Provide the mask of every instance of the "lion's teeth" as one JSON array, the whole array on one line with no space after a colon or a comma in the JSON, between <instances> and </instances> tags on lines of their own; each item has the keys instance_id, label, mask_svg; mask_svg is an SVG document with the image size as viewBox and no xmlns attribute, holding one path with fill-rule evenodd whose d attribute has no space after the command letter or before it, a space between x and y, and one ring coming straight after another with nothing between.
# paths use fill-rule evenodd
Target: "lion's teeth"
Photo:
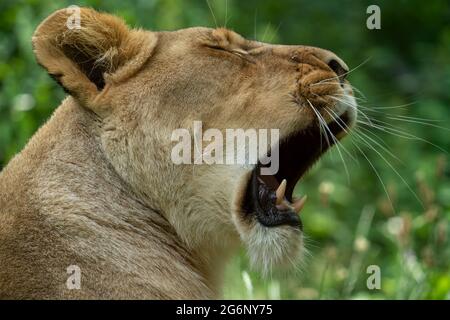
<instances>
[{"instance_id":1,"label":"lion's teeth","mask_svg":"<svg viewBox=\"0 0 450 320\"><path fill-rule=\"evenodd\" d=\"M293 208L295 212L299 213L302 209L304 206L307 199L307 195L306 195L301 198L295 201L292 205Z\"/></svg>"},{"instance_id":2,"label":"lion's teeth","mask_svg":"<svg viewBox=\"0 0 450 320\"><path fill-rule=\"evenodd\" d=\"M284 198L285 193L286 189L287 182L286 179L283 179L281 183L277 189L276 192L276 204L279 205L281 204Z\"/></svg>"}]
</instances>

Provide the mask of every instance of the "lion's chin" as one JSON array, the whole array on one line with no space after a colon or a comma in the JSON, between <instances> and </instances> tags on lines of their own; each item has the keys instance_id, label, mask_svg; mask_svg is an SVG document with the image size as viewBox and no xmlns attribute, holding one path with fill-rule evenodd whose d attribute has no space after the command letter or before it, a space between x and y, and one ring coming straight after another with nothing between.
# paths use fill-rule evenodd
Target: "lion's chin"
<instances>
[{"instance_id":1,"label":"lion's chin","mask_svg":"<svg viewBox=\"0 0 450 320\"><path fill-rule=\"evenodd\" d=\"M305 250L303 242L303 233L300 229L288 225L275 228L268 228L256 222L249 231L242 236L242 239L246 245L248 255L252 268L259 271L265 276L269 275L273 269L289 269L299 265L304 255Z\"/></svg>"}]
</instances>

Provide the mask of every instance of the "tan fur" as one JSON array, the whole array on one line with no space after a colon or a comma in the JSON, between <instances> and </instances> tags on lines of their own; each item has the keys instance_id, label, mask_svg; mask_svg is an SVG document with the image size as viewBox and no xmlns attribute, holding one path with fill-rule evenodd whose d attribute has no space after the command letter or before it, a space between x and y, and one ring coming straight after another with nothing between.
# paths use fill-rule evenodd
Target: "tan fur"
<instances>
[{"instance_id":1,"label":"tan fur","mask_svg":"<svg viewBox=\"0 0 450 320\"><path fill-rule=\"evenodd\" d=\"M301 232L288 226L269 228L243 219L238 205L249 173L249 167L222 165L174 165L170 159L172 130L179 128L191 128L194 119L203 121L204 128L280 128L282 137L306 127L314 120L314 114L308 108L299 108L305 97L318 106L339 107L325 95L342 91L337 83L308 88L309 83L336 76L326 64L327 58L340 59L329 52L318 48L295 46L275 46L246 40L232 31L223 29L193 28L170 32L154 32L130 29L118 18L89 9L81 9L81 29L68 30L66 26L68 15L65 10L58 11L45 20L36 30L33 41L37 61L70 93L50 119L0 174L0 298L103 298L198 299L219 297L224 266L241 242L247 245L252 262L263 269L288 260L300 250ZM66 268L78 264L82 273L80 290L68 290Z\"/></svg>"}]
</instances>

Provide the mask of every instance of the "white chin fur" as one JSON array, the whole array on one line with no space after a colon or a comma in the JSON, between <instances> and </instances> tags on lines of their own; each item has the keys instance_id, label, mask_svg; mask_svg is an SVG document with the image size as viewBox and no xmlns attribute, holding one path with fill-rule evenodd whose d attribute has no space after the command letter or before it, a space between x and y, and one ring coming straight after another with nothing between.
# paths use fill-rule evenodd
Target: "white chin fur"
<instances>
[{"instance_id":1,"label":"white chin fur","mask_svg":"<svg viewBox=\"0 0 450 320\"><path fill-rule=\"evenodd\" d=\"M304 250L303 239L303 235L301 231L291 226L265 227L256 221L249 231L241 235L242 239L246 245L251 266L255 269L261 272L264 276L269 274L273 268L276 268L296 265L298 261L302 258Z\"/></svg>"}]
</instances>

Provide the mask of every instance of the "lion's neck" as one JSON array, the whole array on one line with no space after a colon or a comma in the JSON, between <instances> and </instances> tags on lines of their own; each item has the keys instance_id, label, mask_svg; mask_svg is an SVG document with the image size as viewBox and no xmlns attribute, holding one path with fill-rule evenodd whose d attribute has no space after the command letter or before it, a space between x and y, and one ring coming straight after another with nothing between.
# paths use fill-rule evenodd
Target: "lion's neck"
<instances>
[{"instance_id":1,"label":"lion's neck","mask_svg":"<svg viewBox=\"0 0 450 320\"><path fill-rule=\"evenodd\" d=\"M204 250L190 250L180 238L172 226L161 213L151 208L135 194L117 174L104 156L94 131L96 126L95 119L79 106L66 100L51 119L35 136L27 147L16 160L17 165L40 153L45 155L35 161L38 165L30 175L36 186L36 209L46 216L45 220L57 234L48 236L57 237L65 249L61 254L69 252L77 258L69 263L83 265L93 281L89 286L103 290L102 283L95 283L95 279L100 278L98 264L104 265L103 274L115 274L108 286L116 288L117 296L126 297L134 297L139 291L143 298L161 297L172 298L208 298L215 297L214 292L218 291L219 279L213 269L221 267L218 257L209 247Z\"/></svg>"}]
</instances>

